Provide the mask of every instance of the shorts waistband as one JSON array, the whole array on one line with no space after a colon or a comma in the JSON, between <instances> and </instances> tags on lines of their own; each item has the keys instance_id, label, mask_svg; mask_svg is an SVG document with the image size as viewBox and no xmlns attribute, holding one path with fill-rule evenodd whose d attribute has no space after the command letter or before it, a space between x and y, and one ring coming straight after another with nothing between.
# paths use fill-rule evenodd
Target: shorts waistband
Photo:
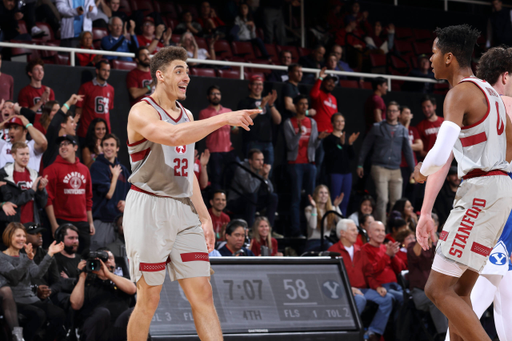
<instances>
[{"instance_id":1,"label":"shorts waistband","mask_svg":"<svg viewBox=\"0 0 512 341\"><path fill-rule=\"evenodd\" d=\"M178 198L167 196L158 195L154 193L144 190L132 184L130 189L142 193L160 198L164 198L171 199L178 201L186 205L188 205L194 207L190 198Z\"/></svg>"},{"instance_id":2,"label":"shorts waistband","mask_svg":"<svg viewBox=\"0 0 512 341\"><path fill-rule=\"evenodd\" d=\"M487 172L483 171L480 169L474 169L464 176L462 178L463 180L467 180L472 178L479 177L492 176L501 175L508 176L508 173L504 171L500 170L494 170Z\"/></svg>"}]
</instances>

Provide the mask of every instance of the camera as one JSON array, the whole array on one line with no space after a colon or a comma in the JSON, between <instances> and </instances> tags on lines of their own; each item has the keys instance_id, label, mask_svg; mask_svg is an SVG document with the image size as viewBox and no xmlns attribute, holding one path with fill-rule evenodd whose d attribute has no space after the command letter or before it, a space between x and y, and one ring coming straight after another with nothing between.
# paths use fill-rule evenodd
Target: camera
<instances>
[{"instance_id":1,"label":"camera","mask_svg":"<svg viewBox=\"0 0 512 341\"><path fill-rule=\"evenodd\" d=\"M107 252L105 251L89 251L86 258L86 262L85 271L88 272L96 271L100 269L101 269L101 264L100 260L104 262L104 263L108 261L109 256Z\"/></svg>"}]
</instances>

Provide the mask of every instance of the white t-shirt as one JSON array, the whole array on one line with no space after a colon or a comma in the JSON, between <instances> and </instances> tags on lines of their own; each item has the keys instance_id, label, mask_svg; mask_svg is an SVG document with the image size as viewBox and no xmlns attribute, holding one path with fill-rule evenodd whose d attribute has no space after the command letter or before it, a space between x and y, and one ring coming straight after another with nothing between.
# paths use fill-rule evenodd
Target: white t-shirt
<instances>
[{"instance_id":1,"label":"white t-shirt","mask_svg":"<svg viewBox=\"0 0 512 341\"><path fill-rule=\"evenodd\" d=\"M353 245L349 247L347 247L345 246L346 251L348 252L352 261L353 261L354 255L354 247Z\"/></svg>"},{"instance_id":2,"label":"white t-shirt","mask_svg":"<svg viewBox=\"0 0 512 341\"><path fill-rule=\"evenodd\" d=\"M203 48L199 48L197 52L197 59L204 60L208 59L207 58L207 50ZM187 54L189 58L193 58L193 53L189 51L187 51Z\"/></svg>"},{"instance_id":3,"label":"white t-shirt","mask_svg":"<svg viewBox=\"0 0 512 341\"><path fill-rule=\"evenodd\" d=\"M35 149L35 140L25 141L29 148L30 153L30 157L28 167L35 170L35 171L39 172L41 160L43 153L38 153ZM8 163L13 163L14 160L11 154L12 143L4 140L0 140L0 168L2 168Z\"/></svg>"}]
</instances>

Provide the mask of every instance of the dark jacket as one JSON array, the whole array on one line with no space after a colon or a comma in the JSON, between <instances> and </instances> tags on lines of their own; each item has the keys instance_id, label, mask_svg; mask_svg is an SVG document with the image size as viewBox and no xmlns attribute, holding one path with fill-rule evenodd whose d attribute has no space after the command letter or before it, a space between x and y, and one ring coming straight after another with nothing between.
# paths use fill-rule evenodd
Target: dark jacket
<instances>
[{"instance_id":1,"label":"dark jacket","mask_svg":"<svg viewBox=\"0 0 512 341\"><path fill-rule=\"evenodd\" d=\"M228 194L229 200L235 200L240 197L240 193L247 194L258 193L263 182L257 177L252 174L241 167L237 167L232 181L231 188ZM265 181L269 193L273 193L274 191L272 183L269 179ZM241 165L246 168L250 169L249 161L245 161Z\"/></svg>"}]
</instances>

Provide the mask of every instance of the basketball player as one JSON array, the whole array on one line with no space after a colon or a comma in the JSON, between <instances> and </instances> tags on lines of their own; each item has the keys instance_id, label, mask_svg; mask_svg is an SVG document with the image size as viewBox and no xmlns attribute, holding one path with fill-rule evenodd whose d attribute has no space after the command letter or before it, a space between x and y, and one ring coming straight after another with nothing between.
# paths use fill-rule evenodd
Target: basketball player
<instances>
[{"instance_id":1,"label":"basketball player","mask_svg":"<svg viewBox=\"0 0 512 341\"><path fill-rule=\"evenodd\" d=\"M423 163L418 164L414 174L415 180L422 183L428 178L421 217L417 227L417 239L424 249L428 249L428 237L436 232L431 216L433 204L450 167L454 155L458 162L458 172L463 181L457 192L454 205L440 236L431 272L424 291L429 298L449 319L451 341L481 341L490 340L471 307L470 293L492 250L498 240L512 207L512 181L506 172L509 166L507 156L512 155L512 127L503 102L499 95L488 83L473 76L470 64L473 48L480 33L467 25L459 25L436 30L437 37L433 44L432 66L436 79L446 79L453 87L447 94L444 104L444 121L440 128L435 145L428 153Z\"/></svg>"},{"instance_id":2,"label":"basketball player","mask_svg":"<svg viewBox=\"0 0 512 341\"><path fill-rule=\"evenodd\" d=\"M156 87L155 93L133 106L128 116L128 146L132 170L129 180L133 185L127 196L124 216L126 248L129 260L131 277L137 284L137 303L128 325L128 340L146 340L151 320L158 305L167 267L171 280L177 279L191 305L197 332L200 340L222 340L222 333L213 302L211 285L209 281L210 269L208 254L214 247L214 235L211 219L202 198L197 179L194 175L194 143L224 125L239 126L247 130L252 123L250 115L258 114L262 110L244 110L222 114L208 119L193 122L192 114L176 100L185 100L189 81L186 51L180 47L169 47L161 50L152 59L150 65L151 76Z\"/></svg>"}]
</instances>

